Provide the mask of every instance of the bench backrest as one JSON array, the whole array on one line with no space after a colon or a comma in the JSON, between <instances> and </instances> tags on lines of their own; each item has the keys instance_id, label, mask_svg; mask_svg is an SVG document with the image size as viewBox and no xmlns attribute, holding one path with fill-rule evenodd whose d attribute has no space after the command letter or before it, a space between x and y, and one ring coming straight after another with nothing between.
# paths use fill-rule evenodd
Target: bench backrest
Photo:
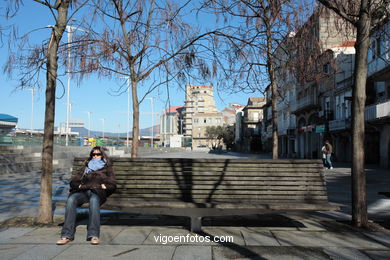
<instances>
[{"instance_id":1,"label":"bench backrest","mask_svg":"<svg viewBox=\"0 0 390 260\"><path fill-rule=\"evenodd\" d=\"M117 192L111 196L115 198L140 199L158 201L169 201L173 200L186 202L207 203L216 203L220 202L239 203L243 201L258 203L328 203L324 178L322 161L318 160L267 160L257 159L253 160L233 159L176 159L154 158L111 158L116 176L118 187ZM73 170L77 170L86 158L75 158Z\"/></svg>"}]
</instances>

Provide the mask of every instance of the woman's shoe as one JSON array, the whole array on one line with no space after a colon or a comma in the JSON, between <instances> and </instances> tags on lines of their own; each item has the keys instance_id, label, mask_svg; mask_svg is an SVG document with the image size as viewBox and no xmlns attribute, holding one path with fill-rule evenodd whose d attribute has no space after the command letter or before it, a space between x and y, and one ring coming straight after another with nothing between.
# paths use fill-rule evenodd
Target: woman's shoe
<instances>
[{"instance_id":1,"label":"woman's shoe","mask_svg":"<svg viewBox=\"0 0 390 260\"><path fill-rule=\"evenodd\" d=\"M72 241L71 239L64 237L62 238L55 243L58 245L64 245Z\"/></svg>"},{"instance_id":2,"label":"woman's shoe","mask_svg":"<svg viewBox=\"0 0 390 260\"><path fill-rule=\"evenodd\" d=\"M98 237L92 237L91 240L91 244L93 245L97 245L101 242L100 241Z\"/></svg>"}]
</instances>

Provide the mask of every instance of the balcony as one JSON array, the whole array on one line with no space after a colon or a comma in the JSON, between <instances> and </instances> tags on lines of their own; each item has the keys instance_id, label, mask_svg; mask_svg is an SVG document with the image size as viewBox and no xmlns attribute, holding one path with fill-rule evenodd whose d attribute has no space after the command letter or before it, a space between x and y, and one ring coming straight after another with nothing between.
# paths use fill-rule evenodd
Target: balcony
<instances>
[{"instance_id":1,"label":"balcony","mask_svg":"<svg viewBox=\"0 0 390 260\"><path fill-rule=\"evenodd\" d=\"M346 119L336 120L329 121L329 131L338 131L343 130L350 129L351 125L351 119L349 118Z\"/></svg>"},{"instance_id":2,"label":"balcony","mask_svg":"<svg viewBox=\"0 0 390 260\"><path fill-rule=\"evenodd\" d=\"M285 135L287 135L287 128L279 128L278 126L278 136Z\"/></svg>"},{"instance_id":3,"label":"balcony","mask_svg":"<svg viewBox=\"0 0 390 260\"><path fill-rule=\"evenodd\" d=\"M368 121L376 120L382 118L386 117L390 117L390 101L387 101L387 102L379 104L369 105L371 106L366 106L365 111L365 120Z\"/></svg>"},{"instance_id":4,"label":"balcony","mask_svg":"<svg viewBox=\"0 0 390 260\"><path fill-rule=\"evenodd\" d=\"M297 100L297 102L293 105L291 107L293 113L299 112L306 109L310 109L315 108L318 106L317 97L313 96L307 96Z\"/></svg>"},{"instance_id":5,"label":"balcony","mask_svg":"<svg viewBox=\"0 0 390 260\"><path fill-rule=\"evenodd\" d=\"M257 124L261 122L263 120L256 118L258 119L252 118L244 118L243 121L243 123L248 124Z\"/></svg>"}]
</instances>

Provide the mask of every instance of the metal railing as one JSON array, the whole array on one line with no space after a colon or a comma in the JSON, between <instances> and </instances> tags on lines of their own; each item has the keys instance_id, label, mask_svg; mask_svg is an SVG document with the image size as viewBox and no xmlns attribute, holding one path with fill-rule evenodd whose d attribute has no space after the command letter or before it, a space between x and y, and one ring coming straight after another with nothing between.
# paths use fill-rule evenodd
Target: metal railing
<instances>
[{"instance_id":1,"label":"metal railing","mask_svg":"<svg viewBox=\"0 0 390 260\"><path fill-rule=\"evenodd\" d=\"M351 126L351 119L349 118L346 119L336 120L329 121L329 131L333 131L340 130L349 129Z\"/></svg>"},{"instance_id":2,"label":"metal railing","mask_svg":"<svg viewBox=\"0 0 390 260\"><path fill-rule=\"evenodd\" d=\"M17 146L21 145L28 146L42 146L43 142L43 136L20 136L0 135L0 145L13 145ZM124 146L126 141L122 139L118 138L103 138L105 139L100 138L96 139L92 142L87 141L82 138L69 138L68 146L89 146L93 145L108 146ZM59 137L54 137L54 145L65 146L66 141L64 136Z\"/></svg>"},{"instance_id":3,"label":"metal railing","mask_svg":"<svg viewBox=\"0 0 390 260\"><path fill-rule=\"evenodd\" d=\"M368 121L378 119L384 117L389 117L390 115L390 101L388 101L380 104L376 104L368 106L365 109L365 120Z\"/></svg>"}]
</instances>

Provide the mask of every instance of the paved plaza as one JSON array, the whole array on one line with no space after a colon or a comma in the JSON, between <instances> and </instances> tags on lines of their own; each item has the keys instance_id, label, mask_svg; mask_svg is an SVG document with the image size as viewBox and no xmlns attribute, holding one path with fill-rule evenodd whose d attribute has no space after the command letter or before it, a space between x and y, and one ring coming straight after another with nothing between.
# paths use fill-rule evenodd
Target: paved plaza
<instances>
[{"instance_id":1,"label":"paved plaza","mask_svg":"<svg viewBox=\"0 0 390 260\"><path fill-rule=\"evenodd\" d=\"M86 220L82 214L78 224L75 240L64 246L55 246L55 241L59 238L60 226L48 227L18 227L4 228L0 230L0 259L71 259L75 258L92 259L274 259L390 259L390 232L384 228L376 232L357 230L346 224L350 221L350 166L336 163L334 169L325 171L330 202L340 205L340 211L304 213L268 214L243 214L232 216L204 218L202 233L191 233L188 229L189 222L188 218L157 215L145 215L104 211L102 215L101 245L92 247L86 239ZM27 172L27 173L0 175L1 197L0 222L16 216L36 216L38 205L40 176L39 172ZM370 219L390 230L390 199L377 194L378 191L388 191L390 186L390 173L386 170L368 166L367 173L367 195ZM211 154L204 151L189 151L185 153L148 154L148 157L215 158L268 158L263 155L245 155L233 153ZM68 190L69 173L55 173L53 180L53 200L61 200L67 197ZM62 207L54 208L54 216L63 216L64 211ZM220 241L226 238L230 241ZM212 241L205 241L207 237Z\"/></svg>"}]
</instances>

